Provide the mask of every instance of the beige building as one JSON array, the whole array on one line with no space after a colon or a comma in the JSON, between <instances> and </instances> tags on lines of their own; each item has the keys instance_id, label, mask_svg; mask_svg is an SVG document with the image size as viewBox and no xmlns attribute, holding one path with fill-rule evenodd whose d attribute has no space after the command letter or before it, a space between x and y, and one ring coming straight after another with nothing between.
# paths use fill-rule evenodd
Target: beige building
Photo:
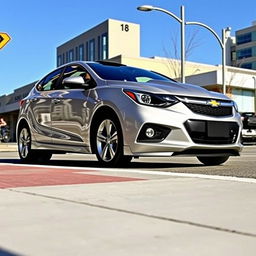
<instances>
[{"instance_id":1,"label":"beige building","mask_svg":"<svg viewBox=\"0 0 256 256\"><path fill-rule=\"evenodd\" d=\"M133 57L140 57L140 25L138 24L122 21L109 19L98 25L76 37L66 42L57 48L57 66L73 61L78 60L94 61L99 60L103 60L111 58L121 54L126 55Z\"/></svg>"},{"instance_id":2,"label":"beige building","mask_svg":"<svg viewBox=\"0 0 256 256\"><path fill-rule=\"evenodd\" d=\"M150 58L142 57L134 57L122 55L119 55L115 57L110 59L110 61L112 61L123 64L137 67L145 69L154 71L165 75L171 78L178 80L180 80L180 61L175 59L171 59L160 57L155 56ZM218 66L204 64L193 62L188 62L187 60L185 70L185 75L188 76L202 73L212 71L218 69Z\"/></svg>"}]
</instances>

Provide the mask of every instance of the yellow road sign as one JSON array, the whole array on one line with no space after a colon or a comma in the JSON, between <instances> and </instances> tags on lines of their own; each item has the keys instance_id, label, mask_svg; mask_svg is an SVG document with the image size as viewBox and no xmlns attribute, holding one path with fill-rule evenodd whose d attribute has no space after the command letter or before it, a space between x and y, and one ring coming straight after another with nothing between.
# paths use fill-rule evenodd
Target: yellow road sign
<instances>
[{"instance_id":1,"label":"yellow road sign","mask_svg":"<svg viewBox=\"0 0 256 256\"><path fill-rule=\"evenodd\" d=\"M1 49L11 40L10 36L6 33L2 32L0 32L0 49Z\"/></svg>"}]
</instances>

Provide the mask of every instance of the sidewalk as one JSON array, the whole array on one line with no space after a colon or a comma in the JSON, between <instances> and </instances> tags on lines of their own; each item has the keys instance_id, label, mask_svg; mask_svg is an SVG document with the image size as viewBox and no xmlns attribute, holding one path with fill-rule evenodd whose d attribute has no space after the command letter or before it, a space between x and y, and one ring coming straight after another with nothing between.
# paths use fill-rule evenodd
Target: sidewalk
<instances>
[{"instance_id":1,"label":"sidewalk","mask_svg":"<svg viewBox=\"0 0 256 256\"><path fill-rule=\"evenodd\" d=\"M11 152L9 151L13 152L17 151L17 143L14 142L13 144L13 142L9 143L2 143L1 141L0 146L0 152Z\"/></svg>"}]
</instances>

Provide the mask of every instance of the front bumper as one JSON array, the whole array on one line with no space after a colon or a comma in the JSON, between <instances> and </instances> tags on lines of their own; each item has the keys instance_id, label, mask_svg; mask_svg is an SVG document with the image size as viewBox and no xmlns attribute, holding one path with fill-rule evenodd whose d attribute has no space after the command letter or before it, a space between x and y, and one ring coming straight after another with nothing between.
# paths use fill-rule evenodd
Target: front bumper
<instances>
[{"instance_id":1,"label":"front bumper","mask_svg":"<svg viewBox=\"0 0 256 256\"><path fill-rule=\"evenodd\" d=\"M208 155L238 155L242 148L243 147L240 141L241 128L242 126L240 117L235 111L230 117L213 117L195 114L182 103L179 103L169 108L157 108L137 105L133 108L130 108L129 113L125 113L124 126L123 125L124 141L124 151L125 155L140 156L170 156L184 153L194 155L201 155L205 152ZM168 128L170 131L166 138L161 141L147 141L143 142L137 139L144 125L149 123ZM200 122L204 123L204 128L189 125L187 124L192 121ZM214 135L216 129L216 136Z\"/></svg>"}]
</instances>

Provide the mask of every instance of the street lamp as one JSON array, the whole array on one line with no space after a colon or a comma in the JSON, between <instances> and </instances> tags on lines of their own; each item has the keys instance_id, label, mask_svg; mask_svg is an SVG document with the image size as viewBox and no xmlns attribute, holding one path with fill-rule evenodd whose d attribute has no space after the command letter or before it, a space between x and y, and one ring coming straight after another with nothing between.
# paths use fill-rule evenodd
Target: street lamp
<instances>
[{"instance_id":1,"label":"street lamp","mask_svg":"<svg viewBox=\"0 0 256 256\"><path fill-rule=\"evenodd\" d=\"M141 11L151 11L155 8L153 6L149 5L142 5L144 6L139 6L137 9Z\"/></svg>"},{"instance_id":2,"label":"street lamp","mask_svg":"<svg viewBox=\"0 0 256 256\"><path fill-rule=\"evenodd\" d=\"M222 51L222 77L223 89L223 93L226 94L225 72L226 68L226 37L226 32L231 30L231 28L227 28L222 30L222 40L215 31L207 25L200 22L185 22L185 10L184 6L181 6L180 9L181 14L181 18L178 17L174 14L166 10L161 8L148 5L144 5L142 6L137 7L138 10L143 11L150 11L154 10L163 12L171 16L177 20L181 25L181 82L185 84L185 30L185 25L198 25L203 27L210 31L215 37L218 41L221 47Z\"/></svg>"},{"instance_id":3,"label":"street lamp","mask_svg":"<svg viewBox=\"0 0 256 256\"><path fill-rule=\"evenodd\" d=\"M200 22L186 22L186 25L197 25L205 28L213 34L219 43L222 51L222 78L223 94L226 94L226 33L232 30L230 29L232 28L228 27L222 30L222 40L218 35L212 28L205 24Z\"/></svg>"},{"instance_id":4,"label":"street lamp","mask_svg":"<svg viewBox=\"0 0 256 256\"><path fill-rule=\"evenodd\" d=\"M174 14L166 10L161 8L148 5L145 5L137 7L137 10L142 11L150 11L154 10L158 11L163 12L169 15L175 19L180 23L181 27L181 82L184 83L185 83L185 13L184 6L181 6L180 8L180 12L181 18L178 17Z\"/></svg>"}]
</instances>

